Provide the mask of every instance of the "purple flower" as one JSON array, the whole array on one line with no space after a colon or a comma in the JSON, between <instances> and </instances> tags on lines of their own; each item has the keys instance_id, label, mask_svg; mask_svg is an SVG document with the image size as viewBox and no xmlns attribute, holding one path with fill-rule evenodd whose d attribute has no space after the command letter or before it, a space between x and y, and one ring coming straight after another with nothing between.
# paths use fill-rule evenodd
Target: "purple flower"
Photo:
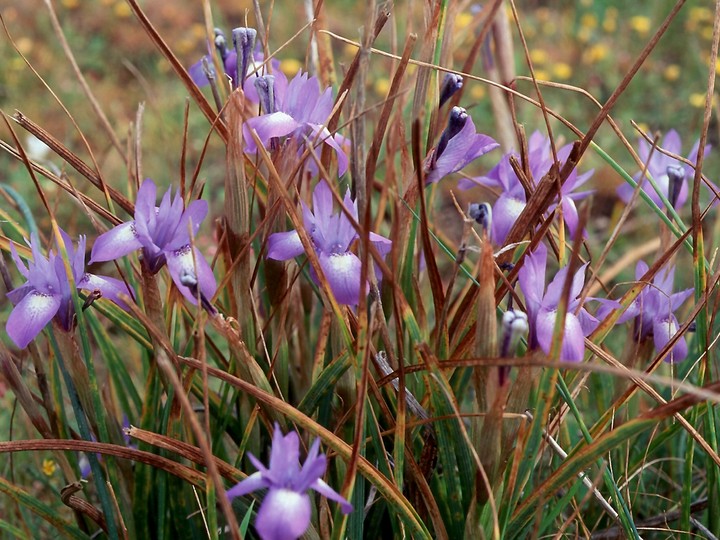
<instances>
[{"instance_id":1,"label":"purple flower","mask_svg":"<svg viewBox=\"0 0 720 540\"><path fill-rule=\"evenodd\" d=\"M119 225L97 238L92 250L91 262L114 260L141 248L145 264L152 273L157 273L166 263L172 278L181 293L193 304L197 304L198 288L205 308L209 306L209 300L214 296L217 286L212 270L197 248L191 249L190 235L195 236L208 211L207 202L202 200L192 201L185 210L179 191L171 201L171 189L166 192L159 207L155 207L156 195L156 184L150 179L145 179L138 192L135 208L135 219Z\"/></svg>"},{"instance_id":2,"label":"purple flower","mask_svg":"<svg viewBox=\"0 0 720 540\"><path fill-rule=\"evenodd\" d=\"M525 297L528 316L530 323L530 347L539 345L547 355L551 349L558 308L568 271L567 266L559 270L545 291L545 282L547 251L543 244L539 244L534 252L527 255L518 276L520 287ZM565 361L581 361L584 356L584 337L590 334L598 324L598 320L581 307L579 296L584 285L585 264L578 269L572 279L569 295L560 360Z\"/></svg>"},{"instance_id":3,"label":"purple flower","mask_svg":"<svg viewBox=\"0 0 720 540\"><path fill-rule=\"evenodd\" d=\"M360 279L361 269L361 260L349 250L352 244L359 236L344 212L333 213L333 199L331 190L325 181L319 181L313 193L313 212L302 201L304 225L312 241L324 274L337 301L342 304L351 305L358 304L362 288ZM267 257L276 260L285 260L299 256L305 252L297 231L273 233L269 238ZM391 241L380 235L370 232L369 240L383 257L390 251ZM344 197L344 205L352 217L357 221L357 203L351 200L349 189ZM312 279L318 283L316 274L311 270Z\"/></svg>"},{"instance_id":4,"label":"purple flower","mask_svg":"<svg viewBox=\"0 0 720 540\"><path fill-rule=\"evenodd\" d=\"M501 192L493 207L493 218L492 239L495 244L503 245L509 232L526 205L526 192L510 163L510 156L520 157L512 152L505 155L500 161L486 176L469 179L462 179L459 183L459 189L468 189L477 185L500 188ZM592 176L593 170L578 176L577 170L573 170L561 188L561 204L564 221L573 237L576 233L578 225L578 215L575 202L588 196L592 191L572 192L585 183ZM549 139L537 131L528 140L528 163L532 179L528 179L536 185L551 168L553 161ZM567 158L573 146L568 145L557 151L559 161L561 165ZM557 206L552 204L550 210Z\"/></svg>"},{"instance_id":5,"label":"purple flower","mask_svg":"<svg viewBox=\"0 0 720 540\"><path fill-rule=\"evenodd\" d=\"M335 151L338 161L338 172L340 176L347 170L348 160L342 148L345 138L337 134L331 135L325 125L333 108L332 88L328 88L321 93L319 82L316 77L311 77L301 71L288 83L280 71L275 71L273 76L259 77L253 82L264 113L261 116L249 119L243 124L244 138L246 145L246 151L252 153L258 150L250 130L254 130L263 146L268 147L271 140L287 136L296 138L301 146L305 139L326 143Z\"/></svg>"},{"instance_id":6,"label":"purple flower","mask_svg":"<svg viewBox=\"0 0 720 540\"><path fill-rule=\"evenodd\" d=\"M666 271L658 272L655 276L652 285L648 284L618 319L616 324L620 324L635 318L636 337L640 341L652 336L656 350L661 351L678 330L679 325L674 313L693 293L693 289L687 289L673 294L674 267ZM672 362L682 361L687 355L688 349L685 337L681 337L674 346L670 354L665 359ZM636 280L639 281L648 270L648 265L643 261L639 261L636 266ZM598 312L598 318L602 319L611 312L609 306L603 306Z\"/></svg>"},{"instance_id":7,"label":"purple flower","mask_svg":"<svg viewBox=\"0 0 720 540\"><path fill-rule=\"evenodd\" d=\"M274 429L270 460L270 465L266 468L253 454L248 454L250 461L259 470L226 492L229 499L247 494L266 487L268 491L258 511L254 525L263 540L293 540L302 536L309 526L311 518L311 502L307 491L311 489L340 504L343 513L348 515L353 509L352 505L321 479L325 472L327 464L326 456L319 453L320 439L315 439L302 466L299 460L299 438L296 432L291 432L284 436L276 422Z\"/></svg>"},{"instance_id":8,"label":"purple flower","mask_svg":"<svg viewBox=\"0 0 720 540\"><path fill-rule=\"evenodd\" d=\"M477 133L472 119L462 107L453 107L448 121L448 125L442 134L437 146L431 154L425 165L427 174L425 183L435 183L444 177L460 170L479 157L500 146L495 140L486 135Z\"/></svg>"},{"instance_id":9,"label":"purple flower","mask_svg":"<svg viewBox=\"0 0 720 540\"><path fill-rule=\"evenodd\" d=\"M647 164L647 175L653 178L663 196L678 209L686 202L688 195L688 186L687 177L690 170L685 164L656 150L650 155L652 147L642 136L639 140L639 156L642 162ZM678 156L682 151L682 146L679 134L673 129L666 134L662 142L662 148ZM638 182L642 181L642 188L659 207L663 209L663 204L658 194L647 179L642 177L642 170L632 177ZM627 204L630 200L635 189L627 184L622 184L617 190L618 196ZM693 147L688 157L689 162L696 162L699 148L699 140ZM705 153L709 153L710 147L709 145L705 147Z\"/></svg>"},{"instance_id":10,"label":"purple flower","mask_svg":"<svg viewBox=\"0 0 720 540\"><path fill-rule=\"evenodd\" d=\"M260 53L253 53L257 34L256 30L252 28L240 27L232 30L233 50L228 49L228 43L224 33L221 29L215 28L214 46L219 56L226 76L232 81L235 88L239 87L238 68L240 72L240 80L245 83L248 69L253 64L257 62L262 63L264 56ZM207 62L209 71L214 74L213 58L209 54L188 68L188 72L192 80L200 87L208 85L209 81L202 63Z\"/></svg>"},{"instance_id":11,"label":"purple flower","mask_svg":"<svg viewBox=\"0 0 720 540\"><path fill-rule=\"evenodd\" d=\"M51 250L46 259L40 251L38 236L33 234L29 243L33 257L27 267L20 258L13 243L10 247L13 259L19 271L28 280L25 284L7 293L7 296L15 306L7 320L6 329L9 336L18 347L25 348L54 317L66 332L72 329L74 310L69 280L62 257ZM64 231L60 230L70 265L73 280L77 289L97 291L122 307L128 308L119 298L119 294L132 295L122 280L85 273L85 250L86 240L84 236L80 236L77 247L74 247L70 238Z\"/></svg>"}]
</instances>

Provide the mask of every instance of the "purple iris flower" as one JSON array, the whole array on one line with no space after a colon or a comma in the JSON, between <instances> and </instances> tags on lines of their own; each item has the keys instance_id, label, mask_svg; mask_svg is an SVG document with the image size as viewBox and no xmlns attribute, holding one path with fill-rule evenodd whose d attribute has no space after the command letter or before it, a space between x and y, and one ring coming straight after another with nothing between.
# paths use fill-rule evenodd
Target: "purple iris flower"
<instances>
[{"instance_id":1,"label":"purple iris flower","mask_svg":"<svg viewBox=\"0 0 720 540\"><path fill-rule=\"evenodd\" d=\"M333 108L332 88L328 88L321 92L320 84L317 78L301 71L288 83L280 71L276 71L272 76L258 77L254 83L264 114L247 120L243 125L244 137L247 152L254 153L258 149L250 131L254 130L262 144L267 148L271 140L286 136L295 137L301 144L306 136L309 141L327 143L336 153L338 161L338 172L340 176L347 170L348 160L342 147L346 139L339 134L331 135L325 124L328 120Z\"/></svg>"},{"instance_id":2,"label":"purple iris flower","mask_svg":"<svg viewBox=\"0 0 720 540\"><path fill-rule=\"evenodd\" d=\"M567 266L559 270L545 291L547 251L543 244L539 244L534 252L527 255L518 276L519 284L525 298L530 327L530 346L539 345L546 354L550 353L558 308L568 271ZM572 278L567 307L560 360L565 361L581 361L584 356L584 337L590 334L598 324L598 320L581 306L579 297L584 285L586 264L578 269ZM618 304L611 301L603 301L614 306ZM593 298L588 298L588 300L600 300Z\"/></svg>"},{"instance_id":3,"label":"purple iris flower","mask_svg":"<svg viewBox=\"0 0 720 540\"><path fill-rule=\"evenodd\" d=\"M191 202L186 210L179 192L171 200L171 189L166 192L159 207L155 207L156 195L156 184L150 179L145 179L138 192L135 208L135 219L119 225L98 237L92 249L91 262L114 260L141 248L145 264L152 273L156 273L167 263L171 277L181 293L193 304L197 304L198 288L204 308L209 306L209 300L214 296L217 286L212 270L197 248L191 249L190 234L194 238L198 231L200 224L207 214L208 206L207 201L199 200Z\"/></svg>"},{"instance_id":4,"label":"purple iris flower","mask_svg":"<svg viewBox=\"0 0 720 540\"><path fill-rule=\"evenodd\" d=\"M353 242L359 237L347 216L343 212L333 213L333 199L331 190L325 181L319 181L313 193L313 212L302 202L304 225L313 243L324 274L337 301L342 304L357 305L363 288L361 284L361 260L349 250ZM296 230L269 235L267 258L278 260L287 260L298 256L306 252ZM390 251L391 241L383 236L370 232L369 240L383 257ZM357 221L357 204L351 199L349 189L344 197L344 205L352 217ZM312 279L318 284L317 276L311 268Z\"/></svg>"},{"instance_id":5,"label":"purple iris flower","mask_svg":"<svg viewBox=\"0 0 720 540\"><path fill-rule=\"evenodd\" d=\"M468 189L480 185L500 188L501 192L493 207L492 241L498 245L503 245L509 232L526 205L526 192L510 163L510 156L520 157L512 152L505 155L500 161L486 176L469 179L462 179L459 183L459 189ZM579 176L574 168L561 188L561 204L564 221L573 237L576 233L579 219L575 202L587 197L592 191L573 192L592 176L593 169ZM537 131L528 140L528 163L531 175L530 181L537 184L550 169L553 163L550 140ZM557 151L560 166L567 159L573 145L566 145ZM552 204L550 210L557 206Z\"/></svg>"},{"instance_id":6,"label":"purple iris flower","mask_svg":"<svg viewBox=\"0 0 720 540\"><path fill-rule=\"evenodd\" d=\"M427 175L426 183L436 183L444 177L460 170L479 157L500 146L495 140L488 136L477 132L473 121L464 108L454 106L451 111L447 126L441 136L437 146L431 154L425 165Z\"/></svg>"},{"instance_id":7,"label":"purple iris flower","mask_svg":"<svg viewBox=\"0 0 720 540\"><path fill-rule=\"evenodd\" d=\"M28 280L25 284L7 293L7 296L15 306L7 320L6 329L9 336L19 348L25 348L54 317L66 332L72 329L73 318L75 314L69 280L62 257L51 250L46 259L40 251L40 241L34 233L29 244L33 257L27 267L20 258L13 243L10 247L13 259L19 271ZM84 236L80 236L77 247L73 246L71 238L61 229L60 231L70 264L73 280L77 289L97 292L126 309L126 304L119 299L120 294L131 296L129 289L121 280L85 273L85 250L86 240Z\"/></svg>"},{"instance_id":8,"label":"purple iris flower","mask_svg":"<svg viewBox=\"0 0 720 540\"><path fill-rule=\"evenodd\" d=\"M658 272L655 276L652 285L648 284L618 319L617 325L635 318L636 337L640 341L652 336L656 350L661 351L678 330L679 325L674 313L693 293L693 289L687 289L673 294L674 267L666 271ZM685 338L681 336L674 346L670 354L664 358L672 362L682 361L687 356L688 348ZM648 265L643 261L639 261L636 266L636 279L638 282L648 270ZM608 315L611 310L609 306L603 306L598 312L598 318L601 319Z\"/></svg>"},{"instance_id":9,"label":"purple iris flower","mask_svg":"<svg viewBox=\"0 0 720 540\"><path fill-rule=\"evenodd\" d=\"M656 150L650 155L652 147L642 136L639 140L639 156L642 162L647 164L647 174L654 179L663 195L674 207L679 208L685 203L688 197L688 175L692 169L683 163ZM666 134L662 142L662 148L677 155L682 153L682 144L679 134L673 129ZM632 177L638 182L643 181L642 188L655 203L662 209L663 204L658 194L647 179L643 178L641 170ZM630 200L635 189L627 184L623 184L617 188L618 196L627 204ZM696 162L699 148L699 139L693 147L688 157L689 162ZM705 154L709 153L710 147L709 145L705 147Z\"/></svg>"},{"instance_id":10,"label":"purple iris flower","mask_svg":"<svg viewBox=\"0 0 720 540\"><path fill-rule=\"evenodd\" d=\"M311 502L307 491L311 489L340 504L343 513L348 515L353 509L352 505L322 480L327 464L326 456L319 453L320 439L315 439L302 466L299 460L299 438L296 432L291 432L284 436L276 422L274 429L269 468L265 466L249 452L248 457L258 471L226 492L229 499L247 494L266 487L268 491L259 509L254 525L263 540L294 540L303 535L310 525L311 515Z\"/></svg>"}]
</instances>

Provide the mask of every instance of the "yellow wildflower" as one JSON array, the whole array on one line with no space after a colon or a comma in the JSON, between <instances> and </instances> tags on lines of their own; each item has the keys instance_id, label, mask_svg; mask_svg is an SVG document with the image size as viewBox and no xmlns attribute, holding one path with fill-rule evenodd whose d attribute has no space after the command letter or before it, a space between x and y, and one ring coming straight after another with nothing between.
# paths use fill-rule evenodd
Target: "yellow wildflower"
<instances>
[{"instance_id":1,"label":"yellow wildflower","mask_svg":"<svg viewBox=\"0 0 720 540\"><path fill-rule=\"evenodd\" d=\"M374 90L377 94L381 96L385 96L389 92L391 83L388 78L380 78L375 81L374 86Z\"/></svg>"},{"instance_id":2,"label":"yellow wildflower","mask_svg":"<svg viewBox=\"0 0 720 540\"><path fill-rule=\"evenodd\" d=\"M631 28L639 34L644 35L648 34L651 28L652 23L650 17L638 15L630 18L630 24Z\"/></svg>"},{"instance_id":3,"label":"yellow wildflower","mask_svg":"<svg viewBox=\"0 0 720 540\"><path fill-rule=\"evenodd\" d=\"M56 472L57 466L54 460L49 458L43 459L42 467L42 471L46 476L50 477Z\"/></svg>"},{"instance_id":4,"label":"yellow wildflower","mask_svg":"<svg viewBox=\"0 0 720 540\"><path fill-rule=\"evenodd\" d=\"M570 65L562 62L558 62L552 66L552 72L555 77L562 80L565 80L570 78L572 74L572 69Z\"/></svg>"},{"instance_id":5,"label":"yellow wildflower","mask_svg":"<svg viewBox=\"0 0 720 540\"><path fill-rule=\"evenodd\" d=\"M484 98L486 94L486 90L485 89L482 85L476 84L472 86L470 93L471 97L476 100L480 100Z\"/></svg>"},{"instance_id":6,"label":"yellow wildflower","mask_svg":"<svg viewBox=\"0 0 720 540\"><path fill-rule=\"evenodd\" d=\"M292 77L296 75L302 67L302 64L297 59L291 58L287 58L281 61L280 66L281 71L288 77Z\"/></svg>"},{"instance_id":7,"label":"yellow wildflower","mask_svg":"<svg viewBox=\"0 0 720 540\"><path fill-rule=\"evenodd\" d=\"M676 64L670 64L664 69L663 74L664 78L670 81L676 81L680 76L680 67Z\"/></svg>"},{"instance_id":8,"label":"yellow wildflower","mask_svg":"<svg viewBox=\"0 0 720 540\"><path fill-rule=\"evenodd\" d=\"M543 49L533 49L529 51L530 60L535 64L543 64L548 61L548 57L547 52Z\"/></svg>"},{"instance_id":9,"label":"yellow wildflower","mask_svg":"<svg viewBox=\"0 0 720 540\"><path fill-rule=\"evenodd\" d=\"M597 18L594 14L590 13L586 13L581 16L580 25L585 28L593 29L597 27L597 22L598 24Z\"/></svg>"},{"instance_id":10,"label":"yellow wildflower","mask_svg":"<svg viewBox=\"0 0 720 540\"><path fill-rule=\"evenodd\" d=\"M132 11L130 7L127 3L123 2L119 2L115 4L113 11L118 18L127 18L132 15Z\"/></svg>"}]
</instances>

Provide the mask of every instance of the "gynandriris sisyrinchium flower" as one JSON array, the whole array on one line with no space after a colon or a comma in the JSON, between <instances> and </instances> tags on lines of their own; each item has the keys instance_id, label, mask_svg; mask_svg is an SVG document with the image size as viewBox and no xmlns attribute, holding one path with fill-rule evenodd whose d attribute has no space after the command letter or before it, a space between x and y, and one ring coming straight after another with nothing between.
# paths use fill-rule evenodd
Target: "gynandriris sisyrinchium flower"
<instances>
[{"instance_id":1,"label":"gynandriris sisyrinchium flower","mask_svg":"<svg viewBox=\"0 0 720 540\"><path fill-rule=\"evenodd\" d=\"M461 107L452 107L447 126L441 135L439 142L426 161L425 167L427 175L425 183L435 183L450 174L459 171L476 159L499 146L497 142L487 135L477 133L474 123L467 111Z\"/></svg>"},{"instance_id":2,"label":"gynandriris sisyrinchium flower","mask_svg":"<svg viewBox=\"0 0 720 540\"><path fill-rule=\"evenodd\" d=\"M333 197L330 188L325 181L320 181L316 186L313 193L313 211L302 201L304 226L314 246L321 268L336 299L340 304L353 305L358 304L361 292L367 289L361 285L361 260L349 249L359 236L344 212L333 213ZM267 257L276 260L286 260L302 255L305 251L297 231L273 233L269 238ZM383 236L370 232L369 240L383 257L390 251L391 241ZM357 204L351 199L349 189L344 196L344 206L352 217L357 221ZM318 283L316 273L310 270L314 281Z\"/></svg>"},{"instance_id":3,"label":"gynandriris sisyrinchium flower","mask_svg":"<svg viewBox=\"0 0 720 540\"><path fill-rule=\"evenodd\" d=\"M332 87L321 91L318 79L301 71L288 83L281 71L277 70L271 75L255 78L254 83L263 114L249 119L243 124L244 138L247 153L257 152L257 145L249 130L254 130L263 146L269 148L272 140L278 141L284 137L294 138L298 145L299 149L303 149L306 140L314 143L325 143L335 151L338 162L338 175L344 174L348 165L348 159L342 147L346 139L338 134L332 135L325 125L329 118L333 108ZM309 166L313 168L314 161L310 159Z\"/></svg>"},{"instance_id":4,"label":"gynandriris sisyrinchium flower","mask_svg":"<svg viewBox=\"0 0 720 540\"><path fill-rule=\"evenodd\" d=\"M310 525L312 511L310 498L307 492L311 488L329 499L339 503L344 514L350 513L353 509L352 505L322 480L327 466L326 456L319 453L320 439L316 439L311 446L304 464L300 466L299 436L293 431L284 436L277 422L274 428L269 467L265 466L249 452L248 457L258 471L227 491L227 495L230 499L248 494L259 489L268 489L258 511L254 526L263 540L294 540L303 535Z\"/></svg>"},{"instance_id":5,"label":"gynandriris sisyrinchium flower","mask_svg":"<svg viewBox=\"0 0 720 540\"><path fill-rule=\"evenodd\" d=\"M191 233L194 238L198 231L200 224L208 213L208 202L201 200L194 200L186 209L178 191L173 199L170 188L165 194L159 207L155 206L156 196L156 184L150 179L146 179L138 190L134 219L117 226L97 238L92 250L91 262L114 260L138 249L142 250L144 264L151 273L157 273L166 263L173 281L183 295L193 304L197 304L198 293L204 306L209 308L209 300L214 296L217 286L212 270L207 262L197 248L191 249Z\"/></svg>"},{"instance_id":6,"label":"gynandriris sisyrinchium flower","mask_svg":"<svg viewBox=\"0 0 720 540\"><path fill-rule=\"evenodd\" d=\"M41 252L39 238L33 234L29 243L33 258L26 267L12 243L10 247L13 259L19 271L27 279L26 283L7 293L8 298L15 306L7 320L6 331L14 343L21 348L25 348L42 330L54 318L60 327L67 331L71 330L75 313L69 279L64 262L61 256L50 249L47 259ZM109 299L126 309L126 304L119 298L120 294L132 296L126 285L120 280L108 277L95 275L85 271L85 253L86 239L81 235L75 248L71 239L64 231L60 230L64 246L67 253L74 284L77 289L94 292L99 291L101 296Z\"/></svg>"},{"instance_id":7,"label":"gynandriris sisyrinchium flower","mask_svg":"<svg viewBox=\"0 0 720 540\"><path fill-rule=\"evenodd\" d=\"M562 292L568 273L567 265L560 269L545 290L545 282L547 259L547 250L543 244L539 244L533 252L527 255L518 275L519 284L525 298L528 317L530 325L530 348L539 345L547 355L550 351ZM591 315L580 303L580 295L584 286L586 263L573 274L568 299L560 361L581 361L584 356L584 337L590 334L597 326L599 320ZM616 302L588 297L586 300L597 300L617 307Z\"/></svg>"},{"instance_id":8,"label":"gynandriris sisyrinchium flower","mask_svg":"<svg viewBox=\"0 0 720 540\"><path fill-rule=\"evenodd\" d=\"M681 208L688 198L688 177L693 175L693 169L681 162L664 154L657 149L652 152L652 146L642 136L639 140L639 156L641 161L647 164L647 175L654 180L663 196L676 208ZM660 147L676 155L681 155L682 149L681 139L676 130L670 130L665 136ZM641 188L661 209L664 205L660 197L649 181L642 175L642 171L638 171L633 177L636 182L642 182ZM626 204L630 201L634 191L633 187L626 183L619 186L617 190L618 195ZM692 163L696 163L699 146L699 141L696 142L687 158ZM708 144L705 148L705 154L709 153L710 147Z\"/></svg>"},{"instance_id":9,"label":"gynandriris sisyrinchium flower","mask_svg":"<svg viewBox=\"0 0 720 540\"><path fill-rule=\"evenodd\" d=\"M262 63L263 55L254 51L257 33L254 28L239 27L232 30L233 49L229 48L227 39L223 31L217 27L214 31L214 46L219 56L225 74L233 83L233 87L237 88L246 81L249 70L254 72L257 62ZM192 80L200 87L210 84L203 63L206 62L210 73L215 75L213 61L209 54L188 68L188 72Z\"/></svg>"},{"instance_id":10,"label":"gynandriris sisyrinchium flower","mask_svg":"<svg viewBox=\"0 0 720 540\"><path fill-rule=\"evenodd\" d=\"M485 176L462 179L459 183L459 189L468 189L480 185L499 188L500 194L493 207L492 241L498 245L503 245L512 227L526 205L526 193L518 177L510 164L510 157L515 156L519 161L519 155L513 151L504 155L496 166ZM578 215L575 202L587 197L593 191L573 192L590 179L593 174L592 170L580 175L575 168L570 174L561 189L561 203L563 218L571 235L575 236L578 225ZM528 165L531 176L528 180L537 185L553 164L550 139L535 131L528 141ZM560 168L571 151L572 145L566 145L557 151ZM549 209L552 210L557 204L552 204Z\"/></svg>"},{"instance_id":11,"label":"gynandriris sisyrinchium flower","mask_svg":"<svg viewBox=\"0 0 720 540\"><path fill-rule=\"evenodd\" d=\"M652 284L648 284L643 288L638 296L618 319L616 324L621 324L627 321L634 320L634 331L635 337L639 342L652 337L656 351L662 350L679 329L678 321L674 313L693 293L693 289L687 289L673 294L674 267L667 270L662 270L656 274ZM682 361L687 356L688 348L684 335L677 340L670 353L665 357L666 361L675 362ZM650 267L643 261L639 261L636 266L635 279L639 282ZM602 306L598 313L599 320L605 318L611 310L611 306Z\"/></svg>"}]
</instances>

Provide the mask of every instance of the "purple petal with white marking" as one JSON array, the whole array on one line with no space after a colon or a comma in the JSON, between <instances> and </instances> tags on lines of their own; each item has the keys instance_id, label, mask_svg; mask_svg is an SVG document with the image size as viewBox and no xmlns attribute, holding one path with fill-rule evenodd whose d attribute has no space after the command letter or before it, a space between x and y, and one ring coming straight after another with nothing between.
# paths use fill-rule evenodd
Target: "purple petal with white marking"
<instances>
[{"instance_id":1,"label":"purple petal with white marking","mask_svg":"<svg viewBox=\"0 0 720 540\"><path fill-rule=\"evenodd\" d=\"M197 280L198 286L203 295L209 300L213 298L217 289L217 284L213 274L212 269L197 248L194 249L194 257L189 245L181 249L166 253L168 269L173 280L178 289L188 301L195 305L197 304L197 297L187 286L182 283L183 276L192 276Z\"/></svg>"},{"instance_id":2,"label":"purple petal with white marking","mask_svg":"<svg viewBox=\"0 0 720 540\"><path fill-rule=\"evenodd\" d=\"M293 231L274 233L268 238L268 249L266 257L275 260L287 260L302 255L305 251L297 231Z\"/></svg>"},{"instance_id":3,"label":"purple petal with white marking","mask_svg":"<svg viewBox=\"0 0 720 540\"><path fill-rule=\"evenodd\" d=\"M317 479L310 487L325 497L338 503L341 505L341 509L344 514L348 514L354 510L352 504L334 490L326 483L321 479Z\"/></svg>"},{"instance_id":4,"label":"purple petal with white marking","mask_svg":"<svg viewBox=\"0 0 720 540\"><path fill-rule=\"evenodd\" d=\"M571 313L566 313L562 346L560 354L560 360L577 362L582 361L584 354L584 336L581 325L577 317ZM542 349L546 354L550 353L557 316L557 310L553 310L541 309L536 319L536 331L538 341Z\"/></svg>"},{"instance_id":5,"label":"purple petal with white marking","mask_svg":"<svg viewBox=\"0 0 720 540\"><path fill-rule=\"evenodd\" d=\"M338 303L346 305L357 305L361 292L360 276L361 270L361 262L359 258L352 253L346 253L332 255L320 254L319 261L325 275L332 291Z\"/></svg>"},{"instance_id":6,"label":"purple petal with white marking","mask_svg":"<svg viewBox=\"0 0 720 540\"><path fill-rule=\"evenodd\" d=\"M300 493L287 489L270 489L260 507L254 525L263 540L295 540L302 536L310 525L311 513L311 504L308 494Z\"/></svg>"},{"instance_id":7,"label":"purple petal with white marking","mask_svg":"<svg viewBox=\"0 0 720 540\"><path fill-rule=\"evenodd\" d=\"M666 318L656 318L653 322L653 338L656 350L658 351L662 350L677 332L679 328L678 322L673 314ZM665 360L669 362L678 362L684 360L689 351L684 336L678 340Z\"/></svg>"},{"instance_id":8,"label":"purple petal with white marking","mask_svg":"<svg viewBox=\"0 0 720 540\"><path fill-rule=\"evenodd\" d=\"M143 247L136 234L134 221L130 221L115 227L109 231L100 235L95 241L92 249L90 263L114 260Z\"/></svg>"},{"instance_id":9,"label":"purple petal with white marking","mask_svg":"<svg viewBox=\"0 0 720 540\"><path fill-rule=\"evenodd\" d=\"M246 151L250 153L256 152L257 148L255 140L251 134L250 129L254 129L260 141L266 147L271 138L282 137L290 134L301 126L293 117L283 111L278 111L273 113L249 119L243 125L243 137L246 144Z\"/></svg>"},{"instance_id":10,"label":"purple petal with white marking","mask_svg":"<svg viewBox=\"0 0 720 540\"><path fill-rule=\"evenodd\" d=\"M6 331L14 343L20 348L25 348L42 330L53 318L57 313L61 304L61 298L56 295L49 295L36 292L31 292L24 297L15 307L8 318L6 325Z\"/></svg>"},{"instance_id":11,"label":"purple petal with white marking","mask_svg":"<svg viewBox=\"0 0 720 540\"><path fill-rule=\"evenodd\" d=\"M77 283L77 288L92 291L100 291L102 297L110 300L125 310L130 310L127 305L120 297L122 294L132 299L132 294L123 281L113 278L86 273Z\"/></svg>"}]
</instances>

